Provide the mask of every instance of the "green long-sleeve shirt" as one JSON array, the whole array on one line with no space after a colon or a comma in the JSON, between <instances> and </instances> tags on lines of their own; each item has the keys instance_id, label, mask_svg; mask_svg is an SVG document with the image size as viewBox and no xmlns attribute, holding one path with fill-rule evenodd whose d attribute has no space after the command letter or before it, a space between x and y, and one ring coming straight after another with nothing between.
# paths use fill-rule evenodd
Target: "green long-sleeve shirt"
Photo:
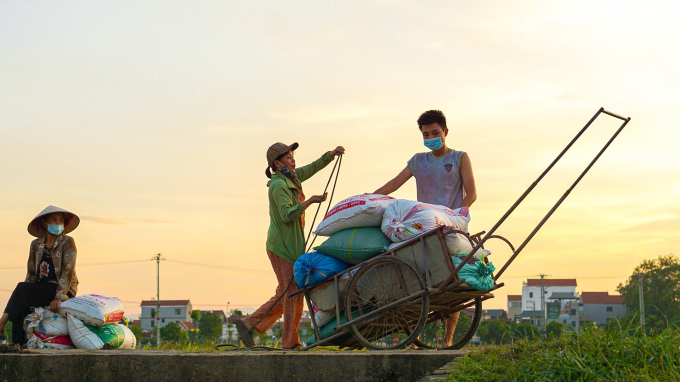
<instances>
[{"instance_id":1,"label":"green long-sleeve shirt","mask_svg":"<svg viewBox=\"0 0 680 382\"><path fill-rule=\"evenodd\" d=\"M304 214L304 206L299 202L297 186L302 190L301 183L312 177L316 173L333 161L328 152L320 158L307 166L296 169L296 180L290 180L279 172L275 172L267 184L268 188L270 224L266 244L267 249L288 262L293 263L303 254L305 247L304 231L301 218Z\"/></svg>"}]
</instances>

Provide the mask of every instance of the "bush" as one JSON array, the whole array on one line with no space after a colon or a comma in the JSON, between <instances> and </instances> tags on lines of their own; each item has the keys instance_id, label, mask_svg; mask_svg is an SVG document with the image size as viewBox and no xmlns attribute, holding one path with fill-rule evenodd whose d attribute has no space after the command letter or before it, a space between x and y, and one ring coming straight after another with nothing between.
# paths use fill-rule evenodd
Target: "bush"
<instances>
[{"instance_id":1,"label":"bush","mask_svg":"<svg viewBox=\"0 0 680 382\"><path fill-rule=\"evenodd\" d=\"M572 332L547 340L520 340L509 345L493 347L469 353L459 361L455 369L448 377L448 381L524 381L528 380L551 381L665 380L672 381L680 381L680 330L668 328L658 335L646 335L644 331L629 327L618 327L618 331L611 327L607 331L592 327L584 329L581 335Z\"/></svg>"}]
</instances>

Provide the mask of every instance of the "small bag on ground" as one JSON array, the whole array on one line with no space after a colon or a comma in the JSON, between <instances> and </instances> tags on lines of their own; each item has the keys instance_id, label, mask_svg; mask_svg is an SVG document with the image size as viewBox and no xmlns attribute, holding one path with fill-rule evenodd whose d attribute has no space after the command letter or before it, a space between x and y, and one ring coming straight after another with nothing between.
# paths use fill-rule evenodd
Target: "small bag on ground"
<instances>
[{"instance_id":1,"label":"small bag on ground","mask_svg":"<svg viewBox=\"0 0 680 382\"><path fill-rule=\"evenodd\" d=\"M322 244L314 248L318 252L331 256L346 263L353 264L358 264L379 254L384 253L391 243L390 239L386 237L380 228L374 227L366 227L362 228L356 228L340 231L334 234Z\"/></svg>"},{"instance_id":2,"label":"small bag on ground","mask_svg":"<svg viewBox=\"0 0 680 382\"><path fill-rule=\"evenodd\" d=\"M52 337L61 336L68 336L68 329L67 320L64 316L44 308L35 308L31 314L27 315L24 321L24 328L28 339L34 333L40 333L40 334Z\"/></svg>"},{"instance_id":3,"label":"small bag on ground","mask_svg":"<svg viewBox=\"0 0 680 382\"><path fill-rule=\"evenodd\" d=\"M109 323L117 323L123 318L124 312L122 303L118 298L95 294L89 294L72 298L62 302L59 311L61 315L66 316L69 314L88 324L95 326L100 326Z\"/></svg>"},{"instance_id":4,"label":"small bag on ground","mask_svg":"<svg viewBox=\"0 0 680 382\"><path fill-rule=\"evenodd\" d=\"M78 349L100 349L107 345L117 349L134 349L136 345L136 338L130 329L123 325L119 324L108 324L100 326L92 326L81 321L77 318L69 314L67 317L70 336L73 343Z\"/></svg>"},{"instance_id":5,"label":"small bag on ground","mask_svg":"<svg viewBox=\"0 0 680 382\"><path fill-rule=\"evenodd\" d=\"M30 336L27 342L27 347L30 349L74 349L75 347L72 341L69 336L51 336L35 332L30 335Z\"/></svg>"}]
</instances>

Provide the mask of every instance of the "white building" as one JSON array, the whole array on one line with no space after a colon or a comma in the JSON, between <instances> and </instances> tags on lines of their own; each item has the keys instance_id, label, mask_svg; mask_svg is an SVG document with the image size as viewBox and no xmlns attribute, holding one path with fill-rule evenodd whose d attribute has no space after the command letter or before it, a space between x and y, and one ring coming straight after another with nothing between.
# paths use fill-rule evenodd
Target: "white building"
<instances>
[{"instance_id":1,"label":"white building","mask_svg":"<svg viewBox=\"0 0 680 382\"><path fill-rule=\"evenodd\" d=\"M541 296L541 279L528 279L524 284L522 288L522 293L521 306L523 311L541 311L544 309L541 306L542 301ZM543 279L543 292L545 296L545 302L547 303L552 301L547 298L554 293L568 293L575 295L577 286L576 279Z\"/></svg>"},{"instance_id":2,"label":"white building","mask_svg":"<svg viewBox=\"0 0 680 382\"><path fill-rule=\"evenodd\" d=\"M144 300L140 305L142 310L140 318L142 331L151 331L155 328L156 322L159 322L159 326L163 327L169 323L174 322L178 324L181 322L190 322L191 320L190 315L192 310L192 306L189 300L160 300L160 313L157 317L159 320L154 319L151 312L157 310L157 301L153 300Z\"/></svg>"}]
</instances>

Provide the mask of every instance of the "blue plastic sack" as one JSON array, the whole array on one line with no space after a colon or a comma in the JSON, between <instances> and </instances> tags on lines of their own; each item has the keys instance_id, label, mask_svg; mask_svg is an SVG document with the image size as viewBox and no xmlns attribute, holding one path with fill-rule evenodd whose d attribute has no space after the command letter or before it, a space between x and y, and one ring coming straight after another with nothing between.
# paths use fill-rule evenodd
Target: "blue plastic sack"
<instances>
[{"instance_id":1,"label":"blue plastic sack","mask_svg":"<svg viewBox=\"0 0 680 382\"><path fill-rule=\"evenodd\" d=\"M300 288L313 285L325 280L351 267L352 266L334 258L315 251L304 254L298 258L294 265L294 275L296 283Z\"/></svg>"}]
</instances>

